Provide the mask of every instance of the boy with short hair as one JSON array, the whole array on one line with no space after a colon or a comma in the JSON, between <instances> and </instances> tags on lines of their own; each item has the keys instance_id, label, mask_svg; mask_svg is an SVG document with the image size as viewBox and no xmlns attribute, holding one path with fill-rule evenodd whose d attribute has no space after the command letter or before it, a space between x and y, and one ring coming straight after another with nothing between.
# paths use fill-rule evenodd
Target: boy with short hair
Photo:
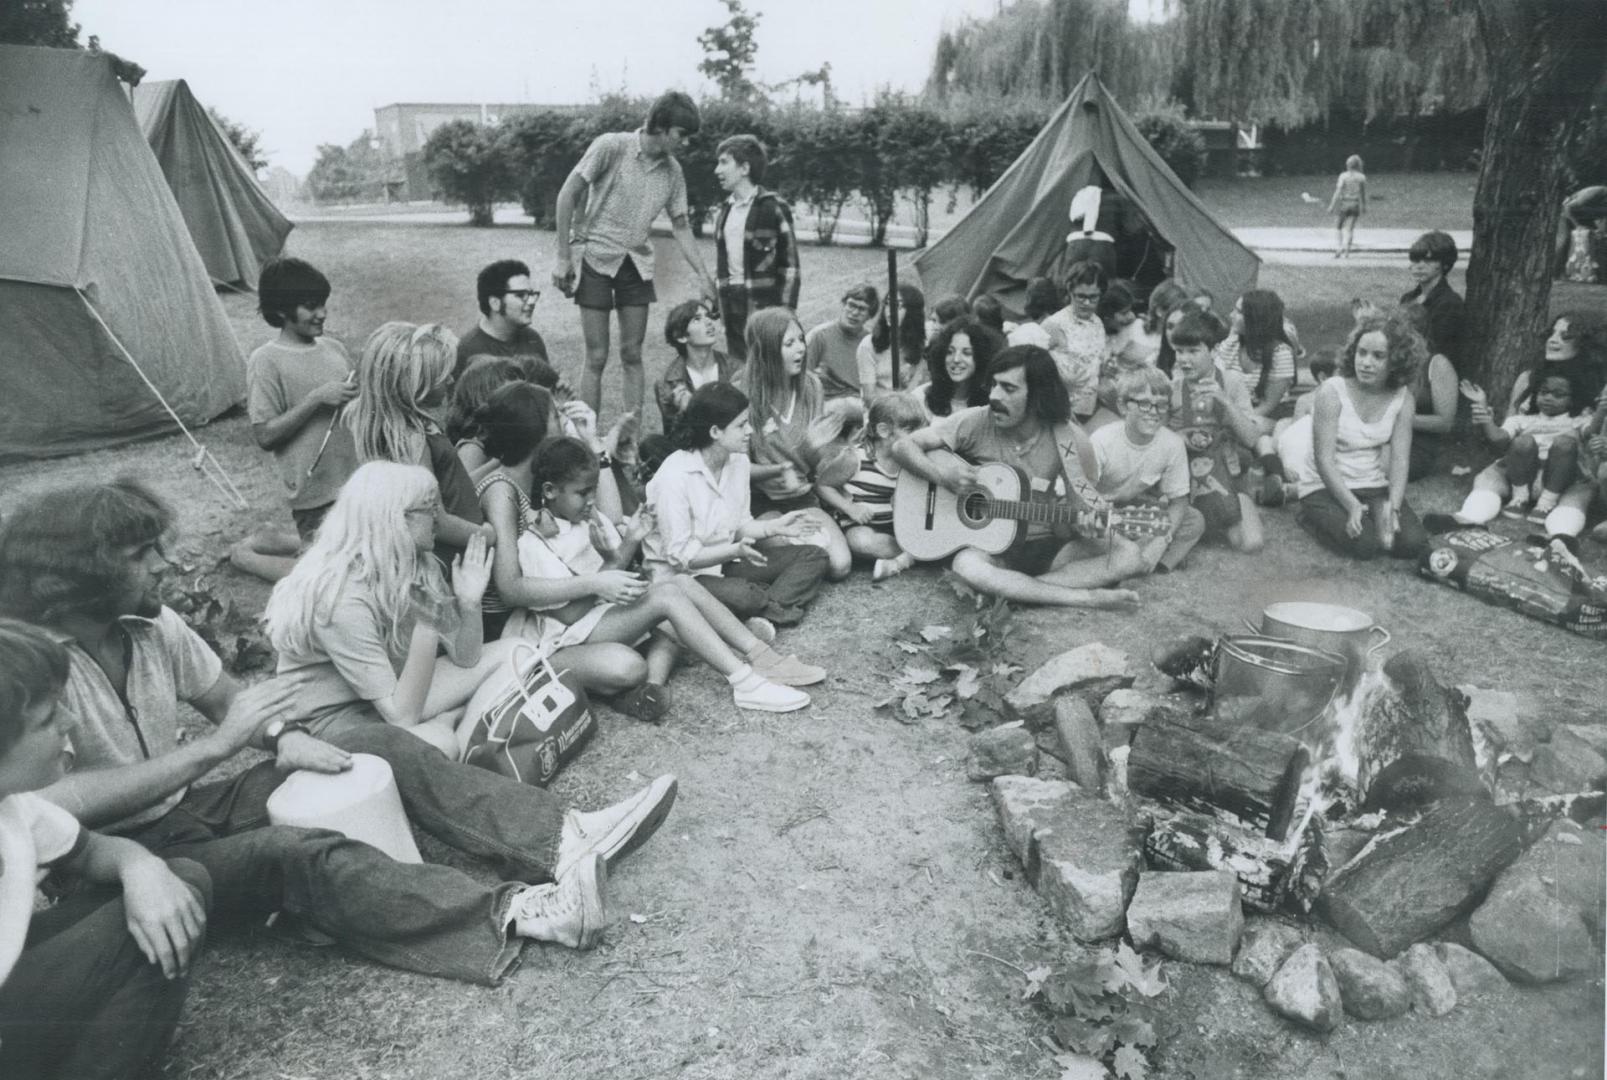
<instances>
[{"instance_id":1,"label":"boy with short hair","mask_svg":"<svg viewBox=\"0 0 1607 1080\"><path fill-rule=\"evenodd\" d=\"M661 415L664 435L673 437L675 424L694 392L702 386L712 382L734 383L742 371L741 364L717 347L719 323L704 300L687 300L671 309L665 321L665 340L676 352L677 358L670 363L654 387L655 398Z\"/></svg>"},{"instance_id":2,"label":"boy with short hair","mask_svg":"<svg viewBox=\"0 0 1607 1080\"><path fill-rule=\"evenodd\" d=\"M472 358L482 354L523 360L537 356L542 363L549 363L549 355L543 338L532 326L533 312L541 294L531 281L528 264L516 259L505 259L490 264L478 272L476 286L477 302L481 315L475 327L459 339L454 379L460 376Z\"/></svg>"},{"instance_id":3,"label":"boy with short hair","mask_svg":"<svg viewBox=\"0 0 1607 1080\"><path fill-rule=\"evenodd\" d=\"M1235 551L1258 552L1264 543L1261 519L1250 496L1246 492L1241 450L1253 447L1261 431L1253 413L1248 387L1241 372L1216 366L1211 351L1223 339L1221 320L1204 312L1189 311L1168 334L1177 359L1173 379L1170 426L1181 435L1189 460L1191 479L1191 505L1203 515L1208 535L1224 535Z\"/></svg>"},{"instance_id":4,"label":"boy with short hair","mask_svg":"<svg viewBox=\"0 0 1607 1080\"><path fill-rule=\"evenodd\" d=\"M1123 422L1106 424L1089 437L1099 469L1098 491L1118 507L1140 504L1164 505L1171 524L1170 533L1140 543L1140 551L1151 572L1175 571L1204 534L1205 517L1189 504L1190 474L1187 453L1181 437L1166 426L1173 392L1170 380L1157 369L1150 367L1123 373L1116 382L1116 405Z\"/></svg>"},{"instance_id":5,"label":"boy with short hair","mask_svg":"<svg viewBox=\"0 0 1607 1080\"><path fill-rule=\"evenodd\" d=\"M737 134L724 139L717 147L716 179L730 195L720 208L715 225L717 287L730 357L741 362L746 359L745 327L750 313L766 307L783 306L796 311L801 284L799 260L790 205L777 193L761 186L768 161L765 145L752 134Z\"/></svg>"},{"instance_id":6,"label":"boy with short hair","mask_svg":"<svg viewBox=\"0 0 1607 1080\"><path fill-rule=\"evenodd\" d=\"M1430 353L1444 355L1461 375L1465 345L1464 299L1450 287L1447 278L1458 259L1458 249L1454 238L1442 231L1434 230L1421 235L1408 250L1410 273L1415 286L1400 297L1400 304L1420 304L1428 313L1428 330L1426 336Z\"/></svg>"},{"instance_id":7,"label":"boy with short hair","mask_svg":"<svg viewBox=\"0 0 1607 1080\"><path fill-rule=\"evenodd\" d=\"M69 673L67 651L42 629L0 617L0 1076L40 1078L126 1077L146 1074L170 1041L187 991L189 965L202 944L211 890L210 878L198 864L181 858L165 863L134 842L86 831L68 811L35 794L64 775L65 733L57 706ZM36 884L58 871L104 887L76 892L34 915Z\"/></svg>"},{"instance_id":8,"label":"boy with short hair","mask_svg":"<svg viewBox=\"0 0 1607 1080\"><path fill-rule=\"evenodd\" d=\"M804 367L820 378L825 395L829 399L859 395L857 349L867 330L867 322L878 310L881 299L875 286L863 283L852 287L841 296L842 312L838 318L815 326L806 333Z\"/></svg>"},{"instance_id":9,"label":"boy with short hair","mask_svg":"<svg viewBox=\"0 0 1607 1080\"><path fill-rule=\"evenodd\" d=\"M259 309L264 321L279 331L278 336L255 350L247 361L247 410L258 446L273 453L288 489L295 534L269 525L259 529L230 552L235 567L274 582L287 574L302 546L310 539L358 462L349 426L338 422L342 409L357 394L354 365L340 342L323 336L330 282L314 266L294 257L280 257L265 264L258 285Z\"/></svg>"}]
</instances>

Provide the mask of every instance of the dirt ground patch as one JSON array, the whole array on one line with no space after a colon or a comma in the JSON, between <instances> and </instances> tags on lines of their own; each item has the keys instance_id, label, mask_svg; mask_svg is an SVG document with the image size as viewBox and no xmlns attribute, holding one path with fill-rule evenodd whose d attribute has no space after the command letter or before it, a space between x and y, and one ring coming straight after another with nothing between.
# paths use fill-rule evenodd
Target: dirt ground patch
<instances>
[{"instance_id":1,"label":"dirt ground patch","mask_svg":"<svg viewBox=\"0 0 1607 1080\"><path fill-rule=\"evenodd\" d=\"M713 1078L1056 1077L1045 1018L1020 996L1025 981L1001 960L1026 967L1063 958L1067 945L1003 844L985 788L963 779L964 732L952 719L908 726L870 706L886 693L888 635L907 622L952 624L965 610L933 569L874 585L863 577L829 591L783 644L833 673L805 714L766 719L736 712L720 679L705 668L678 673L670 722L649 728L600 708L601 736L557 783L559 794L589 807L620 796L661 771L680 776L681 799L659 835L612 874L608 940L593 953L529 947L522 966L494 991L417 977L255 933L218 933L201 966L167 1076L192 1078L605 1076ZM1309 541L1285 512L1269 516L1267 551L1252 560L1207 547L1179 574L1142 583L1138 613L1027 611L1017 617L1008 650L1028 671L1056 652L1096 639L1141 656L1162 635L1227 631L1277 598L1334 599L1370 611L1404 645L1428 650L1445 679L1538 694L1561 719L1601 721L1602 647L1424 582L1400 566L1338 564ZM1247 986L1220 972L1172 964L1155 1075L1171 1078L1566 1078L1602 1075L1601 980L1550 990L1509 990L1440 1019L1347 1025L1323 1039L1276 1021ZM330 326L354 348L384 318L471 323L474 269L493 258L521 252L544 274L552 238L527 230L317 223L293 233L289 250L319 264L336 283ZM259 511L234 512L191 469L175 438L55 462L0 468L0 512L29 490L136 470L174 500L194 560L209 564L256 519L283 516L277 479L238 417L201 433ZM1356 270L1279 279L1309 343L1321 344L1347 297L1400 291L1394 279ZM880 252L808 250L804 323L828 317L845 285L880 271ZM565 374L575 375L579 333L567 304L544 296L537 320ZM247 296L224 299L245 348L268 337ZM260 609L265 587L227 575L229 595ZM1456 487L1448 477L1424 489L1425 506L1452 506ZM492 876L426 839L425 854ZM667 301L688 291L674 270L660 285ZM649 378L668 354L649 343ZM604 407L619 407L613 374Z\"/></svg>"}]
</instances>

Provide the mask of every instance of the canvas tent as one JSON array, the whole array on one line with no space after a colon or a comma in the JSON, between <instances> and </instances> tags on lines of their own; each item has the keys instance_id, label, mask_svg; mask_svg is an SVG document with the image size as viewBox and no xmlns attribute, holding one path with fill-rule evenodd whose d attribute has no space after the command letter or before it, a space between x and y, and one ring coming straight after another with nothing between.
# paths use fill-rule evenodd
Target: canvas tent
<instances>
[{"instance_id":1,"label":"canvas tent","mask_svg":"<svg viewBox=\"0 0 1607 1080\"><path fill-rule=\"evenodd\" d=\"M204 423L244 397L244 362L228 320L164 178L105 55L81 51L0 45L0 189L6 204L0 219L0 460L57 455L112 445L172 427L164 400L185 423Z\"/></svg>"},{"instance_id":2,"label":"canvas tent","mask_svg":"<svg viewBox=\"0 0 1607 1080\"><path fill-rule=\"evenodd\" d=\"M1085 76L1035 139L974 206L940 240L916 257L915 264L928 297L955 293L970 298L990 293L1019 318L1027 280L1063 267L1071 199L1082 187L1107 181L1147 221L1148 239L1162 243L1174 253L1174 274L1183 284L1208 290L1221 302L1229 302L1256 283L1260 259L1218 222L1149 145L1094 74Z\"/></svg>"},{"instance_id":3,"label":"canvas tent","mask_svg":"<svg viewBox=\"0 0 1607 1080\"><path fill-rule=\"evenodd\" d=\"M143 83L132 92L135 114L173 192L190 233L213 281L255 289L262 263L279 254L293 225L279 212L226 135L182 80Z\"/></svg>"}]
</instances>

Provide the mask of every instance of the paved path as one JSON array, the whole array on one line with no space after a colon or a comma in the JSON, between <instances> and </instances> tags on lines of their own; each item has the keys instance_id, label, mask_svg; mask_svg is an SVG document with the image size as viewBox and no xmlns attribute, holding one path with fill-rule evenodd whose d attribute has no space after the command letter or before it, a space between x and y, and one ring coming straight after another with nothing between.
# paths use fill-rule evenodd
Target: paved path
<instances>
[{"instance_id":1,"label":"paved path","mask_svg":"<svg viewBox=\"0 0 1607 1080\"><path fill-rule=\"evenodd\" d=\"M1353 254L1339 261L1333 258L1335 231L1327 227L1240 227L1231 231L1268 263L1290 265L1319 265L1336 262L1342 265L1398 265L1421 231L1405 229L1361 228L1355 231ZM339 210L310 209L290 214L294 222L348 222L462 226L466 212L430 202L343 208ZM868 240L869 228L866 222L845 218L838 223L837 240L843 246L855 246ZM529 224L529 219L518 206L497 206L493 215L496 225ZM913 245L914 231L910 226L894 225L888 228L888 238L897 246ZM1472 233L1465 229L1450 232L1462 253L1471 249ZM813 219L801 214L797 220L798 232L806 240L812 235ZM934 228L930 239L935 242L943 233Z\"/></svg>"}]
</instances>

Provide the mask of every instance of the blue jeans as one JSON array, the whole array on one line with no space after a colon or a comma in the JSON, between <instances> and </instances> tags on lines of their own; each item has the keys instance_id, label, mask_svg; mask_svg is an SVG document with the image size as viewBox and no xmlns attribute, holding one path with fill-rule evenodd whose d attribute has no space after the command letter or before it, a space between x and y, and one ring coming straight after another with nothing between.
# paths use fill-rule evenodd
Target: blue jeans
<instances>
[{"instance_id":1,"label":"blue jeans","mask_svg":"<svg viewBox=\"0 0 1607 1080\"><path fill-rule=\"evenodd\" d=\"M159 966L147 961L127 929L127 917L120 889L92 886L33 916L23 952L0 991L0 1076L71 1080L119 1080L150 1072L172 1038L187 992L188 976L167 980ZM211 890L205 870L183 859L170 861L170 869L190 886L206 907Z\"/></svg>"},{"instance_id":2,"label":"blue jeans","mask_svg":"<svg viewBox=\"0 0 1607 1080\"><path fill-rule=\"evenodd\" d=\"M439 865L398 863L374 847L334 832L269 825L265 802L286 776L265 761L227 781L191 788L181 803L161 819L132 831L132 838L164 856L180 855L200 863L212 875L215 919L221 924L258 921L282 911L366 958L410 971L493 986L519 957L521 942L506 933L508 895L523 886L518 880L487 887L457 869ZM373 754L389 762L410 820L425 832L463 852L491 859L521 878L551 880L565 811L554 796L478 768L451 762L417 736L375 719L342 724L325 735L326 740L349 751Z\"/></svg>"}]
</instances>

